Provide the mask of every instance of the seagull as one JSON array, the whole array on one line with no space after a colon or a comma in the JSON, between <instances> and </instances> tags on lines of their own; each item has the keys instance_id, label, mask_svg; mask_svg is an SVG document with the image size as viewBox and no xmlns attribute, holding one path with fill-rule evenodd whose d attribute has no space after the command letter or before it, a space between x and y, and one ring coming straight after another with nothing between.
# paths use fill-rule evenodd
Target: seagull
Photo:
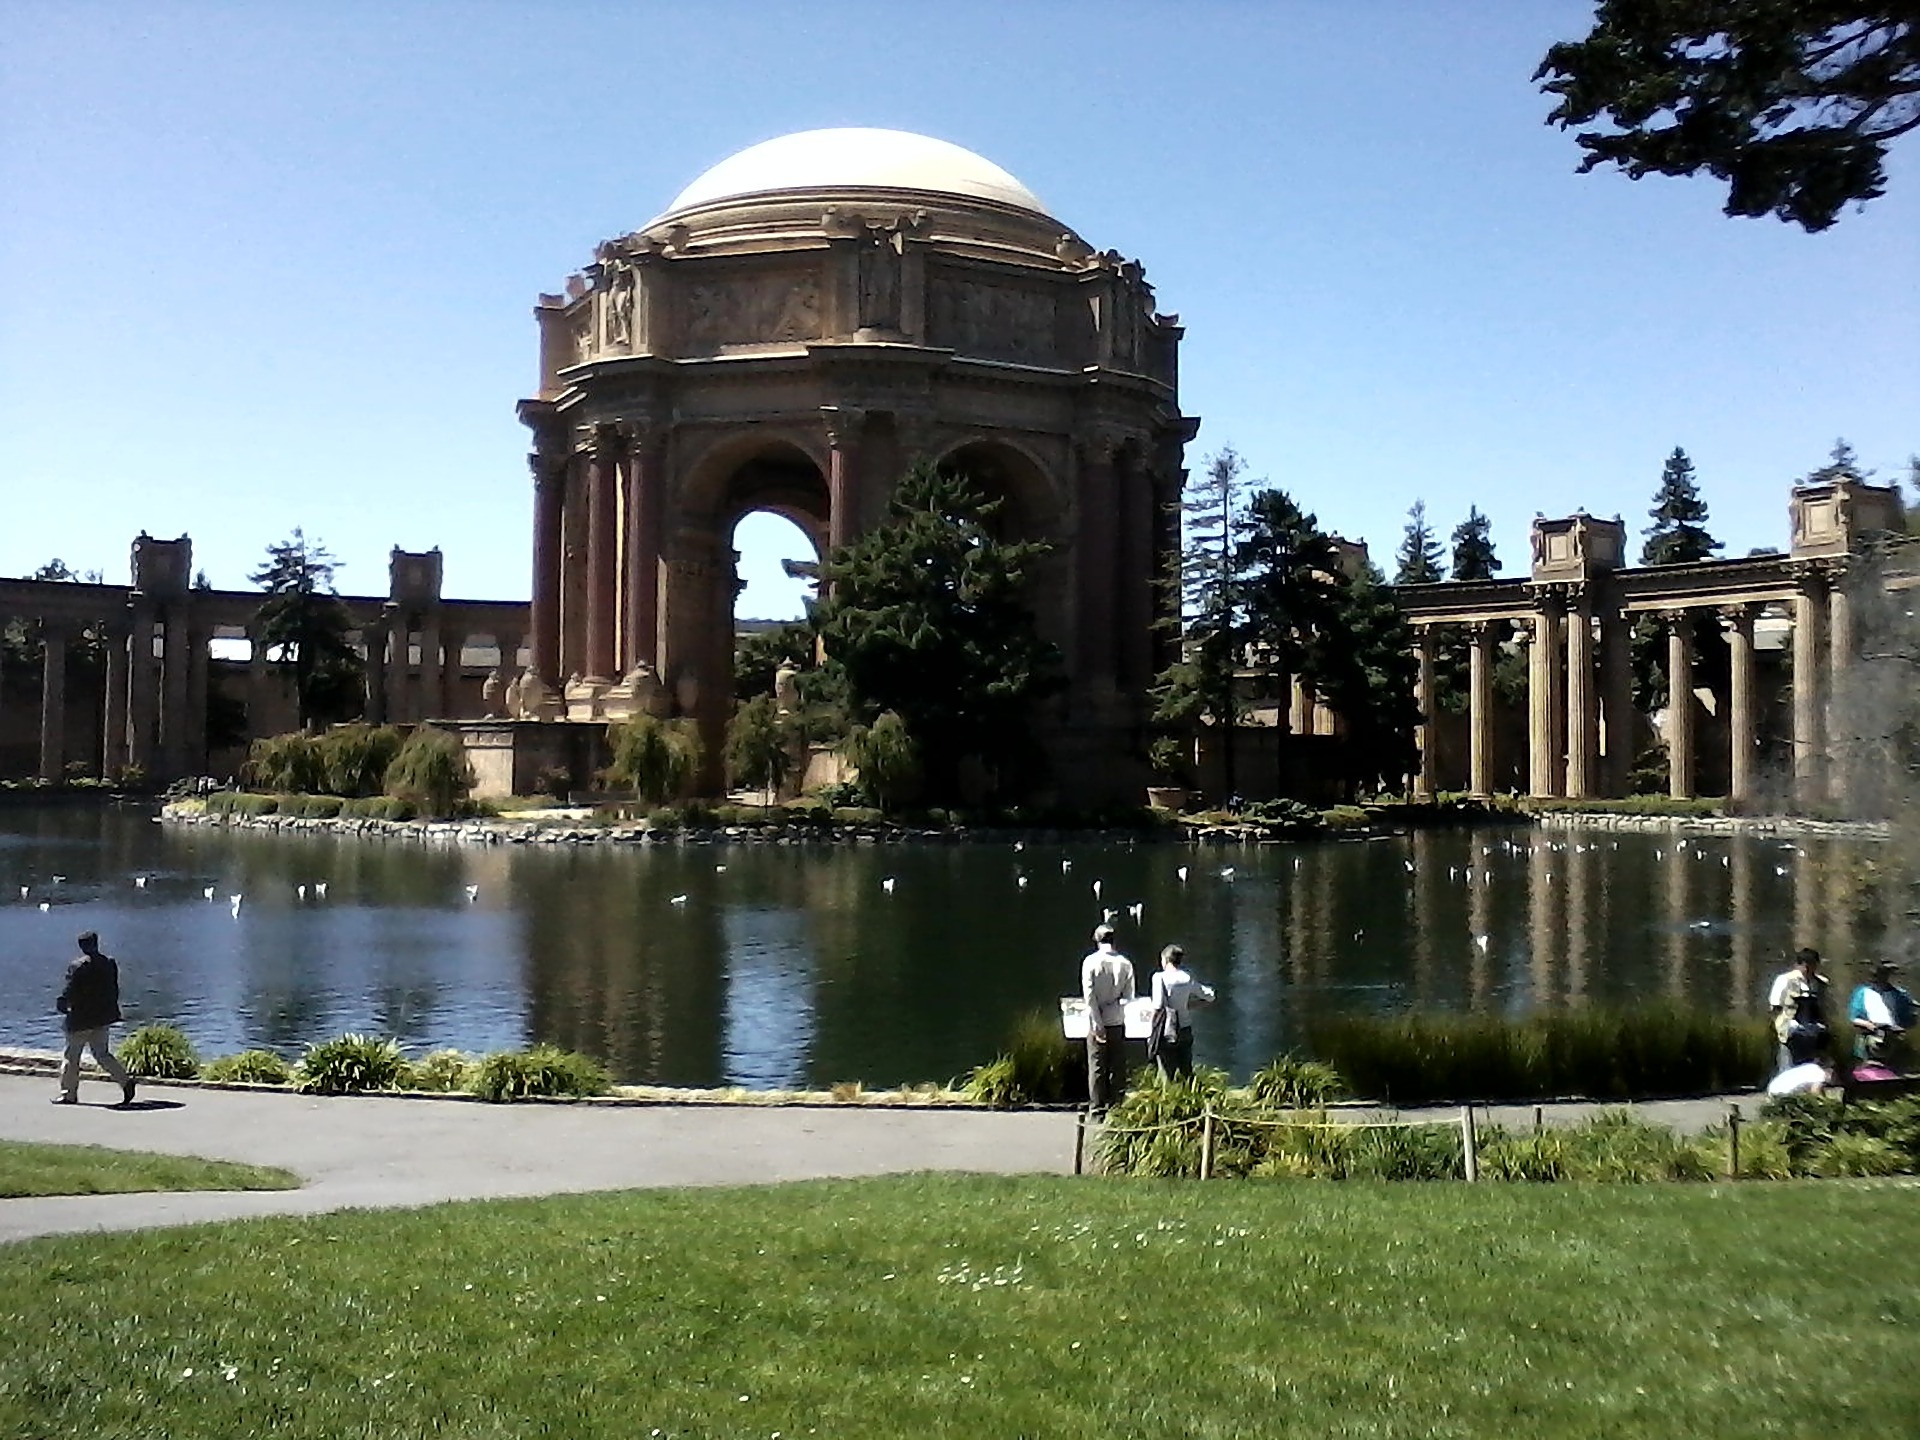
<instances>
[{"instance_id":1,"label":"seagull","mask_svg":"<svg viewBox=\"0 0 1920 1440\"><path fill-rule=\"evenodd\" d=\"M1656 862L1661 861L1663 857L1662 849L1656 848L1655 855Z\"/></svg>"},{"instance_id":2,"label":"seagull","mask_svg":"<svg viewBox=\"0 0 1920 1440\"><path fill-rule=\"evenodd\" d=\"M1487 951L1489 944L1489 937L1484 934L1477 934L1472 937L1475 944L1479 950L1483 953Z\"/></svg>"},{"instance_id":3,"label":"seagull","mask_svg":"<svg viewBox=\"0 0 1920 1440\"><path fill-rule=\"evenodd\" d=\"M470 884L465 887L465 895L470 904L477 901L479 890L478 884Z\"/></svg>"},{"instance_id":4,"label":"seagull","mask_svg":"<svg viewBox=\"0 0 1920 1440\"><path fill-rule=\"evenodd\" d=\"M1069 859L1063 859L1061 862L1061 873L1065 874L1071 871L1073 862Z\"/></svg>"},{"instance_id":5,"label":"seagull","mask_svg":"<svg viewBox=\"0 0 1920 1440\"><path fill-rule=\"evenodd\" d=\"M1104 907L1102 911L1102 924L1110 924L1112 920L1116 917L1118 911L1111 907Z\"/></svg>"},{"instance_id":6,"label":"seagull","mask_svg":"<svg viewBox=\"0 0 1920 1440\"><path fill-rule=\"evenodd\" d=\"M1017 887L1023 890L1027 888L1029 883L1029 877L1023 874L1016 877L1016 881Z\"/></svg>"},{"instance_id":7,"label":"seagull","mask_svg":"<svg viewBox=\"0 0 1920 1440\"><path fill-rule=\"evenodd\" d=\"M1703 930L1709 928L1711 923L1709 920L1704 919L1691 922L1690 928Z\"/></svg>"},{"instance_id":8,"label":"seagull","mask_svg":"<svg viewBox=\"0 0 1920 1440\"><path fill-rule=\"evenodd\" d=\"M39 909L42 913L46 913L50 912L51 908L50 902L42 901L39 905Z\"/></svg>"},{"instance_id":9,"label":"seagull","mask_svg":"<svg viewBox=\"0 0 1920 1440\"><path fill-rule=\"evenodd\" d=\"M304 902L307 896L307 887L304 883L296 886L296 894L298 900Z\"/></svg>"},{"instance_id":10,"label":"seagull","mask_svg":"<svg viewBox=\"0 0 1920 1440\"><path fill-rule=\"evenodd\" d=\"M229 896L230 907L233 917L237 918L243 902L243 895L239 894Z\"/></svg>"},{"instance_id":11,"label":"seagull","mask_svg":"<svg viewBox=\"0 0 1920 1440\"><path fill-rule=\"evenodd\" d=\"M714 868L715 873L725 873L727 869L727 864L716 864Z\"/></svg>"},{"instance_id":12,"label":"seagull","mask_svg":"<svg viewBox=\"0 0 1920 1440\"><path fill-rule=\"evenodd\" d=\"M134 886L142 889L146 888L148 877L142 875L133 876Z\"/></svg>"},{"instance_id":13,"label":"seagull","mask_svg":"<svg viewBox=\"0 0 1920 1440\"><path fill-rule=\"evenodd\" d=\"M670 897L668 904L676 906L684 905L689 897L685 894Z\"/></svg>"},{"instance_id":14,"label":"seagull","mask_svg":"<svg viewBox=\"0 0 1920 1440\"><path fill-rule=\"evenodd\" d=\"M1781 865L1776 865L1775 872L1776 876L1781 877L1787 876L1789 872L1788 867Z\"/></svg>"},{"instance_id":15,"label":"seagull","mask_svg":"<svg viewBox=\"0 0 1920 1440\"><path fill-rule=\"evenodd\" d=\"M1024 850L1024 841L1015 841L1013 848L1016 852L1020 852Z\"/></svg>"},{"instance_id":16,"label":"seagull","mask_svg":"<svg viewBox=\"0 0 1920 1440\"><path fill-rule=\"evenodd\" d=\"M1234 878L1236 872L1234 867L1223 867L1219 872L1219 877L1223 880L1231 882Z\"/></svg>"},{"instance_id":17,"label":"seagull","mask_svg":"<svg viewBox=\"0 0 1920 1440\"><path fill-rule=\"evenodd\" d=\"M894 893L896 885L896 881L895 877L890 876L882 878L881 887L885 893L890 894Z\"/></svg>"},{"instance_id":18,"label":"seagull","mask_svg":"<svg viewBox=\"0 0 1920 1440\"><path fill-rule=\"evenodd\" d=\"M211 886L206 886L203 891L203 898L207 901L211 902L215 897L215 887Z\"/></svg>"},{"instance_id":19,"label":"seagull","mask_svg":"<svg viewBox=\"0 0 1920 1440\"><path fill-rule=\"evenodd\" d=\"M67 877L58 874L51 876L51 884L58 885L64 883Z\"/></svg>"},{"instance_id":20,"label":"seagull","mask_svg":"<svg viewBox=\"0 0 1920 1440\"><path fill-rule=\"evenodd\" d=\"M31 888L25 884L20 887L20 898L27 899Z\"/></svg>"},{"instance_id":21,"label":"seagull","mask_svg":"<svg viewBox=\"0 0 1920 1440\"><path fill-rule=\"evenodd\" d=\"M323 882L315 882L313 889L317 898L324 899L327 894L329 882L321 881Z\"/></svg>"},{"instance_id":22,"label":"seagull","mask_svg":"<svg viewBox=\"0 0 1920 1440\"><path fill-rule=\"evenodd\" d=\"M1365 934L1364 927L1355 931L1352 938L1356 941L1361 940Z\"/></svg>"},{"instance_id":23,"label":"seagull","mask_svg":"<svg viewBox=\"0 0 1920 1440\"><path fill-rule=\"evenodd\" d=\"M1302 869L1303 862L1302 858L1296 856L1294 863L1294 868L1297 872Z\"/></svg>"},{"instance_id":24,"label":"seagull","mask_svg":"<svg viewBox=\"0 0 1920 1440\"><path fill-rule=\"evenodd\" d=\"M1127 907L1130 917L1136 924L1143 923L1144 902L1134 902Z\"/></svg>"},{"instance_id":25,"label":"seagull","mask_svg":"<svg viewBox=\"0 0 1920 1440\"><path fill-rule=\"evenodd\" d=\"M1415 872L1415 863L1411 860L1403 861L1406 872L1410 874Z\"/></svg>"},{"instance_id":26,"label":"seagull","mask_svg":"<svg viewBox=\"0 0 1920 1440\"><path fill-rule=\"evenodd\" d=\"M1189 867L1185 866L1180 866L1176 872L1178 881L1183 884L1187 882L1189 875Z\"/></svg>"},{"instance_id":27,"label":"seagull","mask_svg":"<svg viewBox=\"0 0 1920 1440\"><path fill-rule=\"evenodd\" d=\"M1097 899L1101 898L1103 881L1096 879L1091 884L1092 895Z\"/></svg>"},{"instance_id":28,"label":"seagull","mask_svg":"<svg viewBox=\"0 0 1920 1440\"><path fill-rule=\"evenodd\" d=\"M1724 868L1730 868L1730 856L1723 855L1721 858L1721 862Z\"/></svg>"}]
</instances>

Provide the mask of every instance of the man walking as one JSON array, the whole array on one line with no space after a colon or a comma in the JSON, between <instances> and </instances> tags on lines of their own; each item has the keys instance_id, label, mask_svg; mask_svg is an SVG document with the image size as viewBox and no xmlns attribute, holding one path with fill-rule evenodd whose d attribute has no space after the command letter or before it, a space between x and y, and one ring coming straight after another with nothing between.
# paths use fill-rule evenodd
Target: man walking
<instances>
[{"instance_id":1,"label":"man walking","mask_svg":"<svg viewBox=\"0 0 1920 1440\"><path fill-rule=\"evenodd\" d=\"M1104 923L1092 932L1096 948L1084 958L1082 966L1082 994L1088 1010L1087 1057L1090 1111L1102 1117L1124 1090L1125 1004L1136 996L1136 980L1131 960L1114 948L1115 931Z\"/></svg>"},{"instance_id":2,"label":"man walking","mask_svg":"<svg viewBox=\"0 0 1920 1440\"><path fill-rule=\"evenodd\" d=\"M109 1028L121 1020L117 963L99 949L97 934L88 930L77 937L81 955L69 965L57 1007L65 1018L66 1046L60 1080L61 1094L54 1099L56 1104L77 1104L82 1052L90 1049L98 1066L122 1087L122 1106L131 1105L137 1084L109 1049Z\"/></svg>"}]
</instances>

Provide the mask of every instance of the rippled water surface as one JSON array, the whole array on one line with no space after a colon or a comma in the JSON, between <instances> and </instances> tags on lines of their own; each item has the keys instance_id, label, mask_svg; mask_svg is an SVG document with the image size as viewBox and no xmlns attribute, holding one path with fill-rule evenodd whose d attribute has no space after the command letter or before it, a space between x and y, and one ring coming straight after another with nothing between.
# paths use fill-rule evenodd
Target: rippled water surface
<instances>
[{"instance_id":1,"label":"rippled water surface","mask_svg":"<svg viewBox=\"0 0 1920 1440\"><path fill-rule=\"evenodd\" d=\"M1620 835L1493 828L1279 846L1193 849L1170 844L987 842L893 846L479 847L171 828L143 808L0 808L0 1043L50 1048L58 1037L53 1001L76 932L92 927L120 960L128 1019L180 1022L208 1055L259 1045L285 1052L348 1029L396 1035L410 1047L482 1050L548 1040L601 1055L625 1081L756 1087L945 1080L994 1054L1014 1017L1074 989L1088 933L1108 906L1144 980L1158 946L1177 940L1222 998L1197 1031L1197 1059L1244 1075L1290 1044L1313 1014L1422 1008L1513 1012L1660 997L1754 1013L1787 947L1813 942L1846 974L1885 938L1886 912L1875 885L1881 846L1853 840Z\"/></svg>"}]
</instances>

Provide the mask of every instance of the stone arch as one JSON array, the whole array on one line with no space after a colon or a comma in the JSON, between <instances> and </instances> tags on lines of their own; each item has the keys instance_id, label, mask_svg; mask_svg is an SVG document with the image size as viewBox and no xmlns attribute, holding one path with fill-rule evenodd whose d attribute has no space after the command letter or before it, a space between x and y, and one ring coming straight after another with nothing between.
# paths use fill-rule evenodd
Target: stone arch
<instances>
[{"instance_id":1,"label":"stone arch","mask_svg":"<svg viewBox=\"0 0 1920 1440\"><path fill-rule=\"evenodd\" d=\"M1004 434L977 432L954 438L937 452L934 463L963 471L993 498L1003 501L1002 532L1007 538L1046 539L1062 534L1068 509L1059 476L1031 448Z\"/></svg>"}]
</instances>

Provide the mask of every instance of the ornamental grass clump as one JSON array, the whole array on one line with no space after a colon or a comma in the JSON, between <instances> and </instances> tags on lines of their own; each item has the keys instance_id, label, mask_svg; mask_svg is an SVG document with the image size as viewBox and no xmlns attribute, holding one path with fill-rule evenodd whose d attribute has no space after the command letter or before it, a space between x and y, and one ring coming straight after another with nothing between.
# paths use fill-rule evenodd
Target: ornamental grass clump
<instances>
[{"instance_id":1,"label":"ornamental grass clump","mask_svg":"<svg viewBox=\"0 0 1920 1440\"><path fill-rule=\"evenodd\" d=\"M214 1082L274 1085L288 1085L293 1077L293 1067L279 1055L263 1049L250 1049L234 1055L221 1057L208 1062L202 1069L201 1078Z\"/></svg>"},{"instance_id":2,"label":"ornamental grass clump","mask_svg":"<svg viewBox=\"0 0 1920 1440\"><path fill-rule=\"evenodd\" d=\"M1033 1010L1018 1018L1008 1036L1007 1049L993 1061L974 1069L963 1086L970 1102L997 1108L1014 1108L1025 1105L1079 1103L1086 1099L1086 1078L1082 1047L1065 1039L1057 1011Z\"/></svg>"},{"instance_id":3,"label":"ornamental grass clump","mask_svg":"<svg viewBox=\"0 0 1920 1440\"><path fill-rule=\"evenodd\" d=\"M455 1049L443 1049L430 1052L419 1060L408 1065L402 1077L402 1088L430 1093L460 1093L469 1089L477 1072L478 1062L474 1057Z\"/></svg>"},{"instance_id":4,"label":"ornamental grass clump","mask_svg":"<svg viewBox=\"0 0 1920 1440\"><path fill-rule=\"evenodd\" d=\"M309 1046L295 1073L295 1088L303 1092L325 1095L345 1095L398 1089L407 1067L397 1040L350 1033Z\"/></svg>"},{"instance_id":5,"label":"ornamental grass clump","mask_svg":"<svg viewBox=\"0 0 1920 1440\"><path fill-rule=\"evenodd\" d=\"M452 817L476 781L460 740L449 732L424 724L411 733L385 772L384 787L387 794L412 805L420 815L435 819Z\"/></svg>"},{"instance_id":6,"label":"ornamental grass clump","mask_svg":"<svg viewBox=\"0 0 1920 1440\"><path fill-rule=\"evenodd\" d=\"M1309 1108L1321 1106L1345 1094L1345 1084L1338 1070L1331 1065L1284 1054L1276 1058L1251 1078L1249 1088L1252 1097L1261 1104L1281 1108Z\"/></svg>"},{"instance_id":7,"label":"ornamental grass clump","mask_svg":"<svg viewBox=\"0 0 1920 1440\"><path fill-rule=\"evenodd\" d=\"M604 1067L588 1056L547 1045L539 1045L525 1051L491 1053L478 1062L469 1086L470 1092L484 1100L497 1103L528 1099L568 1097L583 1098L607 1094L612 1085Z\"/></svg>"},{"instance_id":8,"label":"ornamental grass clump","mask_svg":"<svg viewBox=\"0 0 1920 1440\"><path fill-rule=\"evenodd\" d=\"M174 1025L161 1023L145 1025L131 1032L118 1048L118 1056L131 1075L141 1078L164 1079L192 1079L199 1073L200 1061L192 1042L182 1030Z\"/></svg>"}]
</instances>

